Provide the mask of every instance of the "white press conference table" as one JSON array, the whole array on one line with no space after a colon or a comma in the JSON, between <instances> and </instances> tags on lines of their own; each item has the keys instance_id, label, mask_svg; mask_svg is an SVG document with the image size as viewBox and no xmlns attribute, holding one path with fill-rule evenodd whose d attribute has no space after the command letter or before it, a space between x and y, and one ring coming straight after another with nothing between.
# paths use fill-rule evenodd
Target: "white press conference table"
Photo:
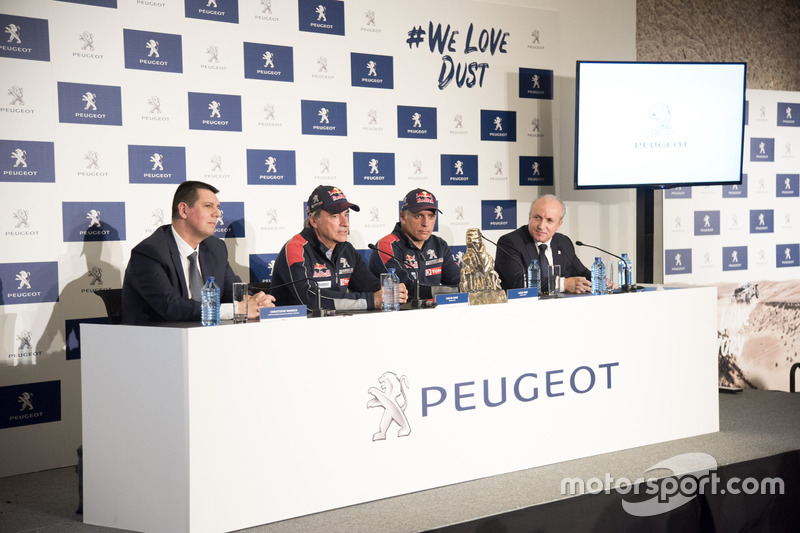
<instances>
[{"instance_id":1,"label":"white press conference table","mask_svg":"<svg viewBox=\"0 0 800 533\"><path fill-rule=\"evenodd\" d=\"M548 300L528 299L483 306L456 305L394 313L369 313L343 317L299 318L212 327L152 327L88 324L81 325L84 477L84 522L139 531L230 531L331 509L465 481L608 452L719 431L715 288L693 288ZM381 391L381 382L394 387L394 393ZM397 393L402 382L406 401Z\"/></svg>"}]
</instances>

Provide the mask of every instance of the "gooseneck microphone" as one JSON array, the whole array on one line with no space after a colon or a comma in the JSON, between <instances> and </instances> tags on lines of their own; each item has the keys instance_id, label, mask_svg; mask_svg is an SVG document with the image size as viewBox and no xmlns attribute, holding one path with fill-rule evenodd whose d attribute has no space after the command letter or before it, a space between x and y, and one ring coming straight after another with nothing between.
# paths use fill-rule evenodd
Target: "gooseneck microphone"
<instances>
[{"instance_id":1,"label":"gooseneck microphone","mask_svg":"<svg viewBox=\"0 0 800 533\"><path fill-rule=\"evenodd\" d=\"M622 292L634 292L638 290L642 290L644 288L634 284L630 285L627 283L629 269L626 261L620 256L603 249L596 246L584 243L581 241L575 241L576 246L584 246L595 249L619 259L625 264L625 274L624 279L627 281L620 288Z\"/></svg>"},{"instance_id":2,"label":"gooseneck microphone","mask_svg":"<svg viewBox=\"0 0 800 533\"><path fill-rule=\"evenodd\" d=\"M414 280L414 295L413 299L415 307L423 307L424 303L420 298L419 294L420 282L416 277L416 273L413 273L408 269L412 267L404 259L402 260L393 254L380 249L376 244L369 243L367 248L378 252L396 260L401 267L408 275L410 279Z\"/></svg>"},{"instance_id":3,"label":"gooseneck microphone","mask_svg":"<svg viewBox=\"0 0 800 533\"><path fill-rule=\"evenodd\" d=\"M505 249L495 242L488 238L479 231L479 234L481 238L494 245L497 249L502 251L508 256L516 263L518 258ZM525 288L527 279L527 265L522 265L522 288Z\"/></svg>"}]
</instances>

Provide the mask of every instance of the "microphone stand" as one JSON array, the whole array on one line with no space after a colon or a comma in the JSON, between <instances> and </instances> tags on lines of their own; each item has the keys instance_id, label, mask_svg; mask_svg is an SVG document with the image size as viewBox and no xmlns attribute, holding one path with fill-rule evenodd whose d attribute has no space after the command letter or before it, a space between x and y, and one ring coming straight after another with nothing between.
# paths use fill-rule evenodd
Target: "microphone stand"
<instances>
[{"instance_id":1,"label":"microphone stand","mask_svg":"<svg viewBox=\"0 0 800 533\"><path fill-rule=\"evenodd\" d=\"M317 306L316 310L312 310L311 317L321 317L328 316L325 310L322 309L321 300L321 291L317 282L313 279L309 281L311 281L316 289L316 302Z\"/></svg>"},{"instance_id":2,"label":"microphone stand","mask_svg":"<svg viewBox=\"0 0 800 533\"><path fill-rule=\"evenodd\" d=\"M624 268L625 276L624 276L626 283L620 287L621 292L635 292L644 288L633 284L627 284L629 269L627 263L621 256L617 255L593 245L586 244L581 241L575 241L575 244L579 246L584 246L595 249L602 252L617 258L622 261L625 266Z\"/></svg>"}]
</instances>

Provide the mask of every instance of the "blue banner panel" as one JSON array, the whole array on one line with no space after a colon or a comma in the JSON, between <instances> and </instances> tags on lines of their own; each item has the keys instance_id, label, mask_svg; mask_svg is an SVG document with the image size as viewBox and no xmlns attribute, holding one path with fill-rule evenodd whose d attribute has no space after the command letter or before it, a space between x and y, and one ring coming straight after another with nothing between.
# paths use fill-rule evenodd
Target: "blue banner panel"
<instances>
[{"instance_id":1,"label":"blue banner panel","mask_svg":"<svg viewBox=\"0 0 800 533\"><path fill-rule=\"evenodd\" d=\"M220 202L220 210L222 214L218 221L215 231L215 236L219 238L245 238L245 223L244 202Z\"/></svg>"},{"instance_id":2,"label":"blue banner panel","mask_svg":"<svg viewBox=\"0 0 800 533\"><path fill-rule=\"evenodd\" d=\"M412 138L433 139L437 139L437 109L432 107L406 106L397 106L397 114L398 138Z\"/></svg>"},{"instance_id":3,"label":"blue banner panel","mask_svg":"<svg viewBox=\"0 0 800 533\"><path fill-rule=\"evenodd\" d=\"M516 229L517 211L517 204L516 200L481 200L481 230L503 230L508 231Z\"/></svg>"},{"instance_id":4,"label":"blue banner panel","mask_svg":"<svg viewBox=\"0 0 800 533\"><path fill-rule=\"evenodd\" d=\"M767 233L774 233L774 210L768 209L764 209L760 210L750 210L750 234Z\"/></svg>"},{"instance_id":5,"label":"blue banner panel","mask_svg":"<svg viewBox=\"0 0 800 533\"><path fill-rule=\"evenodd\" d=\"M186 165L186 154L185 147L128 145L128 154L129 183L159 184L178 184L186 181L187 174Z\"/></svg>"},{"instance_id":6,"label":"blue banner panel","mask_svg":"<svg viewBox=\"0 0 800 533\"><path fill-rule=\"evenodd\" d=\"M125 216L125 202L62 202L63 233L64 242L126 241Z\"/></svg>"},{"instance_id":7,"label":"blue banner panel","mask_svg":"<svg viewBox=\"0 0 800 533\"><path fill-rule=\"evenodd\" d=\"M351 52L351 85L355 87L362 87L386 89L394 89L393 76L393 57L382 55L357 53Z\"/></svg>"},{"instance_id":8,"label":"blue banner panel","mask_svg":"<svg viewBox=\"0 0 800 533\"><path fill-rule=\"evenodd\" d=\"M800 196L800 174L776 174L776 197L780 198L789 197L796 197Z\"/></svg>"},{"instance_id":9,"label":"blue banner panel","mask_svg":"<svg viewBox=\"0 0 800 533\"><path fill-rule=\"evenodd\" d=\"M299 0L298 6L299 31L345 36L344 2L335 0Z\"/></svg>"},{"instance_id":10,"label":"blue banner panel","mask_svg":"<svg viewBox=\"0 0 800 533\"><path fill-rule=\"evenodd\" d=\"M720 211L694 211L694 236L716 235L720 235Z\"/></svg>"},{"instance_id":11,"label":"blue banner panel","mask_svg":"<svg viewBox=\"0 0 800 533\"><path fill-rule=\"evenodd\" d=\"M57 302L59 295L58 270L58 262L5 263L0 264L0 305L22 304L50 302Z\"/></svg>"},{"instance_id":12,"label":"blue banner panel","mask_svg":"<svg viewBox=\"0 0 800 533\"><path fill-rule=\"evenodd\" d=\"M347 136L347 104L343 102L301 100L301 108L302 134L313 135Z\"/></svg>"},{"instance_id":13,"label":"blue banner panel","mask_svg":"<svg viewBox=\"0 0 800 533\"><path fill-rule=\"evenodd\" d=\"M800 110L800 103L792 103L778 102L777 107L777 126L782 127L800 127L800 121L798 118L798 110Z\"/></svg>"},{"instance_id":14,"label":"blue banner panel","mask_svg":"<svg viewBox=\"0 0 800 533\"><path fill-rule=\"evenodd\" d=\"M23 384L0 387L0 429L25 426L61 420L61 381L48 381L43 382Z\"/></svg>"},{"instance_id":15,"label":"blue banner panel","mask_svg":"<svg viewBox=\"0 0 800 533\"><path fill-rule=\"evenodd\" d=\"M440 158L441 185L459 185L478 186L478 155L466 155L442 154Z\"/></svg>"},{"instance_id":16,"label":"blue banner panel","mask_svg":"<svg viewBox=\"0 0 800 533\"><path fill-rule=\"evenodd\" d=\"M692 199L692 187L676 187L664 190L665 199Z\"/></svg>"},{"instance_id":17,"label":"blue banner panel","mask_svg":"<svg viewBox=\"0 0 800 533\"><path fill-rule=\"evenodd\" d=\"M128 29L123 29L124 54L125 58L125 68L176 73L183 72L182 55L182 37L178 35Z\"/></svg>"},{"instance_id":18,"label":"blue banner panel","mask_svg":"<svg viewBox=\"0 0 800 533\"><path fill-rule=\"evenodd\" d=\"M247 184L252 185L296 185L296 155L294 151L284 150L254 149L247 149L246 153L247 167Z\"/></svg>"},{"instance_id":19,"label":"blue banner panel","mask_svg":"<svg viewBox=\"0 0 800 533\"><path fill-rule=\"evenodd\" d=\"M552 100L553 96L554 78L552 70L524 68L519 68L519 98L541 99Z\"/></svg>"},{"instance_id":20,"label":"blue banner panel","mask_svg":"<svg viewBox=\"0 0 800 533\"><path fill-rule=\"evenodd\" d=\"M539 186L541 185L550 186L554 185L554 158L551 156L520 156L519 161L519 182L520 186Z\"/></svg>"},{"instance_id":21,"label":"blue banner panel","mask_svg":"<svg viewBox=\"0 0 800 533\"><path fill-rule=\"evenodd\" d=\"M665 256L664 260L665 270L665 275L692 274L692 248L685 248L683 249L673 249L665 250Z\"/></svg>"},{"instance_id":22,"label":"blue banner panel","mask_svg":"<svg viewBox=\"0 0 800 533\"><path fill-rule=\"evenodd\" d=\"M110 86L81 83L58 82L57 87L59 114L59 122L66 123L122 126L122 119L121 88L117 86Z\"/></svg>"},{"instance_id":23,"label":"blue banner panel","mask_svg":"<svg viewBox=\"0 0 800 533\"><path fill-rule=\"evenodd\" d=\"M185 17L218 22L235 23L239 23L238 4L238 0L184 0L185 4Z\"/></svg>"},{"instance_id":24,"label":"blue banner panel","mask_svg":"<svg viewBox=\"0 0 800 533\"><path fill-rule=\"evenodd\" d=\"M271 282L275 263L278 255L277 253L268 253L266 254L250 254L249 259L250 283L267 282Z\"/></svg>"},{"instance_id":25,"label":"blue banner panel","mask_svg":"<svg viewBox=\"0 0 800 533\"><path fill-rule=\"evenodd\" d=\"M723 247L722 252L722 259L723 271L727 271L748 270L748 251L747 246L732 246L730 247Z\"/></svg>"},{"instance_id":26,"label":"blue banner panel","mask_svg":"<svg viewBox=\"0 0 800 533\"><path fill-rule=\"evenodd\" d=\"M241 96L209 93L198 93L188 92L189 108L189 128L197 130L242 132L242 125Z\"/></svg>"},{"instance_id":27,"label":"blue banner panel","mask_svg":"<svg viewBox=\"0 0 800 533\"><path fill-rule=\"evenodd\" d=\"M289 82L293 82L293 47L280 45L244 42L244 76L248 79Z\"/></svg>"},{"instance_id":28,"label":"blue banner panel","mask_svg":"<svg viewBox=\"0 0 800 533\"><path fill-rule=\"evenodd\" d=\"M722 198L748 198L748 178L747 174L742 174L742 184L726 185L722 185Z\"/></svg>"},{"instance_id":29,"label":"blue banner panel","mask_svg":"<svg viewBox=\"0 0 800 533\"><path fill-rule=\"evenodd\" d=\"M4 30L4 35L8 37L0 43L0 57L44 61L50 61L48 20L5 14L0 14L0 25Z\"/></svg>"},{"instance_id":30,"label":"blue banner panel","mask_svg":"<svg viewBox=\"0 0 800 533\"><path fill-rule=\"evenodd\" d=\"M11 140L0 140L0 154L6 154L0 158L0 181L7 182L42 183L46 182L51 183L55 182L55 170L54 143L50 142Z\"/></svg>"},{"instance_id":31,"label":"blue banner panel","mask_svg":"<svg viewBox=\"0 0 800 533\"><path fill-rule=\"evenodd\" d=\"M796 267L800 266L800 244L796 243L792 243L788 244L780 244L776 245L776 268Z\"/></svg>"},{"instance_id":32,"label":"blue banner panel","mask_svg":"<svg viewBox=\"0 0 800 533\"><path fill-rule=\"evenodd\" d=\"M395 153L361 152L353 152L353 176L355 185L395 185Z\"/></svg>"},{"instance_id":33,"label":"blue banner panel","mask_svg":"<svg viewBox=\"0 0 800 533\"><path fill-rule=\"evenodd\" d=\"M758 138L754 137L750 139L750 162L774 162L774 138Z\"/></svg>"},{"instance_id":34,"label":"blue banner panel","mask_svg":"<svg viewBox=\"0 0 800 533\"><path fill-rule=\"evenodd\" d=\"M512 111L486 110L480 110L481 126L481 141L516 142L516 112Z\"/></svg>"}]
</instances>

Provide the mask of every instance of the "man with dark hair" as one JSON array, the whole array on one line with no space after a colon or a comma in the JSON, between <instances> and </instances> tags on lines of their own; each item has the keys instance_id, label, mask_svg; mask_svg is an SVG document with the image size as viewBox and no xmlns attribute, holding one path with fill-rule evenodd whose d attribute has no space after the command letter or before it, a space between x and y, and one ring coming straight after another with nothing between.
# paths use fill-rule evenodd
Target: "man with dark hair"
<instances>
[{"instance_id":1,"label":"man with dark hair","mask_svg":"<svg viewBox=\"0 0 800 533\"><path fill-rule=\"evenodd\" d=\"M216 187L197 181L186 181L179 185L174 195L172 206L172 223L158 228L132 250L124 279L122 293L122 323L127 324L141 324L166 321L199 321L201 313L200 291L206 277L214 276L221 293L221 314L224 319L233 317L232 283L242 281L233 272L228 262L228 253L224 242L213 235L221 213ZM274 306L272 296L260 292L250 297L248 312L250 318L258 318L260 307Z\"/></svg>"},{"instance_id":2,"label":"man with dark hair","mask_svg":"<svg viewBox=\"0 0 800 533\"><path fill-rule=\"evenodd\" d=\"M531 204L528 224L500 237L495 259L495 269L501 278L503 289L524 288L524 278L528 266L533 258L538 259L542 269L542 282L546 284L546 265L561 265L563 290L570 293L585 293L591 290L591 273L582 263L576 255L572 241L567 236L557 232L563 221L566 209L562 200L556 196L548 194L540 197Z\"/></svg>"},{"instance_id":3,"label":"man with dark hair","mask_svg":"<svg viewBox=\"0 0 800 533\"><path fill-rule=\"evenodd\" d=\"M359 206L350 203L340 188L320 185L314 190L308 199L303 230L284 245L279 254L273 270L273 292L279 305L290 305L305 304L308 309L317 310L320 305L322 309L351 310L381 309L383 300L379 278L372 274L359 253L347 240L349 235L349 211L360 211ZM400 302L404 303L407 298L406 288L400 284Z\"/></svg>"},{"instance_id":4,"label":"man with dark hair","mask_svg":"<svg viewBox=\"0 0 800 533\"><path fill-rule=\"evenodd\" d=\"M373 249L369 261L369 269L377 276L394 267L401 282L405 284L410 293L417 295L422 299L432 298L433 287L442 285L458 287L460 279L460 269L447 242L433 234L437 216L440 212L436 198L432 193L424 189L413 189L403 199L398 222L391 233L378 241L377 250Z\"/></svg>"}]
</instances>

